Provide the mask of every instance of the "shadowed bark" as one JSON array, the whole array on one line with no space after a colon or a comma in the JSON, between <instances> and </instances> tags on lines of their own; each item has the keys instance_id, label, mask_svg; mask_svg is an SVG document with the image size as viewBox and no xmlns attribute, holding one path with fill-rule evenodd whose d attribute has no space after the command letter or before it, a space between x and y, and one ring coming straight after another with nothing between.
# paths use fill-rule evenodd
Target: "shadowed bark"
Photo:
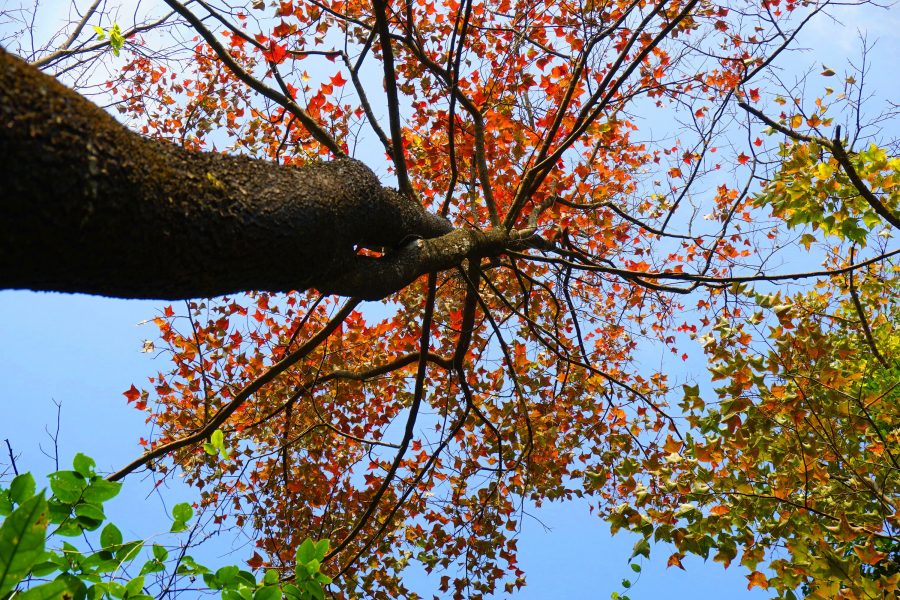
<instances>
[{"instance_id":1,"label":"shadowed bark","mask_svg":"<svg viewBox=\"0 0 900 600\"><path fill-rule=\"evenodd\" d=\"M396 291L428 271L453 267L470 254L500 248L509 236L456 230L443 218L429 213L417 202L381 186L375 174L362 163L348 158L298 168L215 153L200 153L140 137L93 104L0 48L0 288L77 292L127 298L177 299L215 296L249 290L286 291L314 287L322 291L375 299ZM404 245L381 260L357 256L353 247L398 246Z\"/></svg>"}]
</instances>

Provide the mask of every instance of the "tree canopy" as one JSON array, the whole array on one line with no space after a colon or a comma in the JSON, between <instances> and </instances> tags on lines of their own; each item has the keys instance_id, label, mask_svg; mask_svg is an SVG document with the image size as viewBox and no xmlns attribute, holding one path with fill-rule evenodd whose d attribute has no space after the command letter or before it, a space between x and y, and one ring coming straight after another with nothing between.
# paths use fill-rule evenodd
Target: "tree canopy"
<instances>
[{"instance_id":1,"label":"tree canopy","mask_svg":"<svg viewBox=\"0 0 900 600\"><path fill-rule=\"evenodd\" d=\"M304 539L329 539L320 564L335 598L419 597L403 584L403 569L415 560L436 573L448 598L477 598L523 586L525 574L516 564L516 538L528 505L586 497L611 527L641 533L632 558L667 542L671 567L691 553L748 568L748 582L790 598L894 598L900 582L897 382L897 264L891 238L900 221L900 163L890 131L892 107L876 113L865 104L866 42L860 72L811 71L789 81L779 71L803 27L830 14L830 1L514 0L290 0L284 3L164 0L170 12L128 26L86 27L110 19L96 2L46 47L30 51L10 37L0 57L0 168L10 191L3 198L0 283L5 287L178 300L153 319L161 335L144 348L169 360L146 384L135 383L123 394L155 427L142 455L107 478L114 482L149 468L166 477L181 476L201 493L196 505L253 532L256 550L249 564L290 580ZM75 92L92 93L96 79L122 124ZM688 375L680 365L697 354L710 365ZM381 153L396 190L378 180Z\"/></svg>"}]
</instances>

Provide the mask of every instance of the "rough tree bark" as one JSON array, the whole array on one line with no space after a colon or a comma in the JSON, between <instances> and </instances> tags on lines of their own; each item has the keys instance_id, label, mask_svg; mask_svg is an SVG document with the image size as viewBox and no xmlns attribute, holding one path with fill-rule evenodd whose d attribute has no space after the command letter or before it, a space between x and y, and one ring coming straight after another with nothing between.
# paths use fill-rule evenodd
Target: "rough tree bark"
<instances>
[{"instance_id":1,"label":"rough tree bark","mask_svg":"<svg viewBox=\"0 0 900 600\"><path fill-rule=\"evenodd\" d=\"M427 212L419 203L381 185L373 172L359 161L345 159L294 168L242 157L191 151L138 136L86 99L0 48L0 288L77 292L127 298L177 299L215 296L249 290L283 291L316 288L323 292L377 299L393 293L427 272L451 268L469 256L494 254L506 247L520 246L522 235L499 229L484 233L452 227L447 220ZM357 256L355 247L395 247L383 258Z\"/></svg>"}]
</instances>

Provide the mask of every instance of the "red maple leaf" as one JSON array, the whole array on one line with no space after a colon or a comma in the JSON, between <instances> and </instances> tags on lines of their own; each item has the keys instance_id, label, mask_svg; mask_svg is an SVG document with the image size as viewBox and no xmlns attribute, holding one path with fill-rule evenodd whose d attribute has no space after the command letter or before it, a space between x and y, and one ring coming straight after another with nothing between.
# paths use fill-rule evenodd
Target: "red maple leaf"
<instances>
[{"instance_id":1,"label":"red maple leaf","mask_svg":"<svg viewBox=\"0 0 900 600\"><path fill-rule=\"evenodd\" d=\"M122 394L127 398L129 403L136 401L140 396L140 391L132 384L130 389Z\"/></svg>"},{"instance_id":2,"label":"red maple leaf","mask_svg":"<svg viewBox=\"0 0 900 600\"><path fill-rule=\"evenodd\" d=\"M741 165L745 164L749 159L748 155L747 157L743 152L738 156L738 160Z\"/></svg>"},{"instance_id":3,"label":"red maple leaf","mask_svg":"<svg viewBox=\"0 0 900 600\"><path fill-rule=\"evenodd\" d=\"M253 557L246 562L253 569L257 569L262 566L263 560L261 556L255 551Z\"/></svg>"},{"instance_id":4,"label":"red maple leaf","mask_svg":"<svg viewBox=\"0 0 900 600\"><path fill-rule=\"evenodd\" d=\"M341 87L348 81L342 78L342 74L339 72L338 74L330 78L332 84L337 87Z\"/></svg>"},{"instance_id":5,"label":"red maple leaf","mask_svg":"<svg viewBox=\"0 0 900 600\"><path fill-rule=\"evenodd\" d=\"M274 36L281 37L286 36L291 33L291 28L289 24L285 23L283 19L282 19L279 24L274 28L272 32Z\"/></svg>"},{"instance_id":6,"label":"red maple leaf","mask_svg":"<svg viewBox=\"0 0 900 600\"><path fill-rule=\"evenodd\" d=\"M278 44L273 41L270 41L269 50L263 53L267 61L279 64L284 61L288 54L286 47Z\"/></svg>"},{"instance_id":7,"label":"red maple leaf","mask_svg":"<svg viewBox=\"0 0 900 600\"><path fill-rule=\"evenodd\" d=\"M751 101L755 102L759 101L760 97L759 91L760 87L755 89L750 89L750 97Z\"/></svg>"},{"instance_id":8,"label":"red maple leaf","mask_svg":"<svg viewBox=\"0 0 900 600\"><path fill-rule=\"evenodd\" d=\"M289 2L282 2L279 7L276 11L275 16L287 16L293 14L294 8L292 2L288 1Z\"/></svg>"}]
</instances>

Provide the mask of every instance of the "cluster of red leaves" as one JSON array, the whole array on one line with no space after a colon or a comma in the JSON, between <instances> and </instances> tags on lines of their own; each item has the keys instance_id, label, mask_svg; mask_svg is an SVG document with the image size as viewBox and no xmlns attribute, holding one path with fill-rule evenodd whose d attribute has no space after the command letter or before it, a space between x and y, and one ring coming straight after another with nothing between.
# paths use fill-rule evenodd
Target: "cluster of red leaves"
<instances>
[{"instance_id":1,"label":"cluster of red leaves","mask_svg":"<svg viewBox=\"0 0 900 600\"><path fill-rule=\"evenodd\" d=\"M224 425L229 461L186 446L157 468L181 471L201 492L202 504L254 530L258 549L250 565L289 568L299 540L328 537L339 549L326 564L341 597L414 597L398 576L411 559L445 572L440 588L455 598L474 598L525 583L516 561L516 539L528 505L587 495L607 517L622 498L639 492L636 466L663 465L679 433L665 401L670 385L664 366L650 370L636 359L648 349L686 359L676 346L720 309L725 290L715 287L697 302L697 324L685 322L681 291L647 275L724 276L746 264L769 238L744 186L721 181L722 164L704 128L738 90L749 70L778 49L751 25L771 27L779 2L735 12L709 4L612 0L579 5L551 0L419 1L390 12L390 26L408 37L392 48L397 88L410 110L402 127L404 162L414 192L435 213L445 205L456 226L489 229L492 207L514 227L526 227L530 210L552 195L560 198L532 223L563 250L553 257L515 252L487 261L475 293L463 272L442 272L437 278L425 392L408 451L379 499L411 410L427 284L423 278L378 305L355 311L323 343L240 406ZM172 367L151 379L157 446L198 432L249 383L324 327L340 303L309 292L272 296L265 293L193 303L156 318ZM219 37L236 63L267 81L285 69L283 89L345 149L372 138L360 126L379 128L362 94L380 94L380 85L357 87L359 58L342 47L362 48L374 65L384 58L370 4L360 1L296 0L278 5L273 28L250 33L246 14ZM199 44L182 80L142 56L129 64L122 76L123 111L140 120L145 134L197 148L208 146L213 132L227 132L233 151L299 165L330 154L284 108L252 96L207 45ZM650 140L639 131L632 109L685 105L702 135L698 139ZM704 222L683 211L698 181L706 181ZM727 35L726 53L707 51L704 34ZM472 314L471 343L458 355L467 316ZM750 160L742 153L733 160L736 169ZM660 496L668 511L677 495ZM582 51L593 57L576 69Z\"/></svg>"}]
</instances>

